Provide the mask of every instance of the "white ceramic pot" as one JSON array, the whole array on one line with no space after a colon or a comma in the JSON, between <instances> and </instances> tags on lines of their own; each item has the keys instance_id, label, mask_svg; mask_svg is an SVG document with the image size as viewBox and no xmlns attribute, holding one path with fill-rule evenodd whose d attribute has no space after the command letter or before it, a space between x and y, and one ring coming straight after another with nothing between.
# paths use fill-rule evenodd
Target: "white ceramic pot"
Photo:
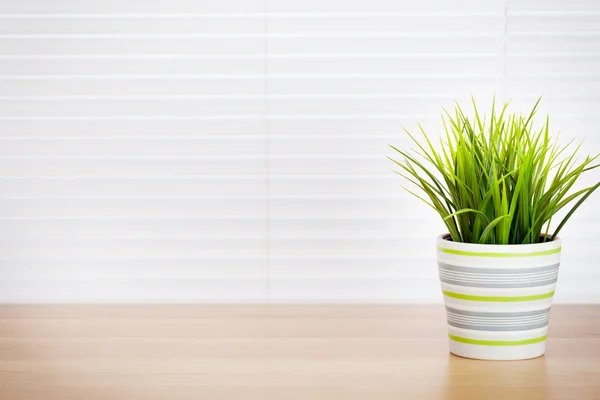
<instances>
[{"instance_id":1,"label":"white ceramic pot","mask_svg":"<svg viewBox=\"0 0 600 400\"><path fill-rule=\"evenodd\" d=\"M561 243L560 239L545 243L521 245L483 245L452 242L447 234L437 237L437 254L439 273L447 312L450 352L461 357L491 360L517 360L537 357L544 354L550 309L559 270Z\"/></svg>"}]
</instances>

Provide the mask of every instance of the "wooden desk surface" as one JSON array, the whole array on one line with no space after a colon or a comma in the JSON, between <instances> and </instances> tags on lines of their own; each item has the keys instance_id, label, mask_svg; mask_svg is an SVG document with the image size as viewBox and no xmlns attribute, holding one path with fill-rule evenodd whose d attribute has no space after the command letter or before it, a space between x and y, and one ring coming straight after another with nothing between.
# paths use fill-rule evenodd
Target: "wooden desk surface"
<instances>
[{"instance_id":1,"label":"wooden desk surface","mask_svg":"<svg viewBox=\"0 0 600 400\"><path fill-rule=\"evenodd\" d=\"M514 362L490 362L462 359L448 354L443 306L82 306L56 306L0 306L0 400L49 399L90 400L135 399L244 399L345 399L399 400L404 399L600 399L600 306L556 306L552 308L547 355L534 360Z\"/></svg>"}]
</instances>

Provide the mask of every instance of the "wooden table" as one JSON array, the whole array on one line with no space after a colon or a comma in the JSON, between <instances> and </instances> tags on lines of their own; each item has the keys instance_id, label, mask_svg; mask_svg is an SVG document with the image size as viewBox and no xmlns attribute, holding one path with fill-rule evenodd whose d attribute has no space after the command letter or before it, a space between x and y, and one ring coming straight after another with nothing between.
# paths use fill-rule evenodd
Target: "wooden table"
<instances>
[{"instance_id":1,"label":"wooden table","mask_svg":"<svg viewBox=\"0 0 600 400\"><path fill-rule=\"evenodd\" d=\"M105 400L120 399L195 399L280 399L284 400L311 399L511 399L600 399L600 306L555 306L552 311L547 356L532 360L517 362L488 362L463 359L448 354L444 313L442 306L128 306L0 306L0 400L49 399Z\"/></svg>"}]
</instances>

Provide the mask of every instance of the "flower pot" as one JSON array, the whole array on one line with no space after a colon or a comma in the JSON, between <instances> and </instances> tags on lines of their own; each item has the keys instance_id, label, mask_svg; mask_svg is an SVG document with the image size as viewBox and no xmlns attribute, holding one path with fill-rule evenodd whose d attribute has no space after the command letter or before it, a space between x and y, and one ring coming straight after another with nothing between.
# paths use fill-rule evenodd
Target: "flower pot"
<instances>
[{"instance_id":1,"label":"flower pot","mask_svg":"<svg viewBox=\"0 0 600 400\"><path fill-rule=\"evenodd\" d=\"M516 360L534 358L544 354L550 309L559 270L561 243L560 239L544 243L520 245L484 245L453 242L447 234L437 237L437 254L439 273L447 314L450 352L462 357L491 360Z\"/></svg>"}]
</instances>

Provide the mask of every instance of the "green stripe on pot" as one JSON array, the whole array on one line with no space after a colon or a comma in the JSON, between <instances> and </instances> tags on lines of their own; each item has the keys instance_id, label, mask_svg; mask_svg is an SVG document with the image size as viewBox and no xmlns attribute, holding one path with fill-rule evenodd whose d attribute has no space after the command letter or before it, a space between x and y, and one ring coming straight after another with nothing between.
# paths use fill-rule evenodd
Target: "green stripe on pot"
<instances>
[{"instance_id":1,"label":"green stripe on pot","mask_svg":"<svg viewBox=\"0 0 600 400\"><path fill-rule=\"evenodd\" d=\"M453 298L464 300L486 302L520 302L540 300L552 297L554 295L554 291L546 293L534 295L524 296L487 296L469 295L457 293L446 291L442 291L444 295Z\"/></svg>"},{"instance_id":2,"label":"green stripe on pot","mask_svg":"<svg viewBox=\"0 0 600 400\"><path fill-rule=\"evenodd\" d=\"M528 257L549 255L558 253L561 251L561 247L553 249L533 252L521 253L511 253L489 252L475 252L459 250L438 247L438 250L445 253L456 255L468 256L479 257L506 258L519 257Z\"/></svg>"},{"instance_id":3,"label":"green stripe on pot","mask_svg":"<svg viewBox=\"0 0 600 400\"><path fill-rule=\"evenodd\" d=\"M546 335L539 337L530 339L522 340L511 341L497 340L483 340L471 339L448 334L449 338L454 341L462 343L475 345L494 346L519 346L539 343L545 341L547 336Z\"/></svg>"}]
</instances>

